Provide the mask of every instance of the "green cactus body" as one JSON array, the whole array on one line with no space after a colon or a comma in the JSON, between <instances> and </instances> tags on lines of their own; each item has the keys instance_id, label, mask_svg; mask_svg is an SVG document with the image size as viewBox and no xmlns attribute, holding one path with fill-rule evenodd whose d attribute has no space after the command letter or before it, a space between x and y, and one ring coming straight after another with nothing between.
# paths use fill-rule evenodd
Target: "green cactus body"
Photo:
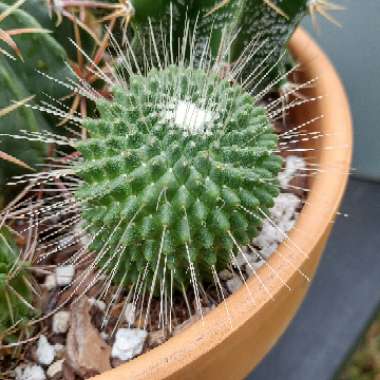
<instances>
[{"instance_id":1,"label":"green cactus body","mask_svg":"<svg viewBox=\"0 0 380 380\"><path fill-rule=\"evenodd\" d=\"M146 63L156 66L172 58L169 55L168 46L171 46L171 51L173 55L173 61L177 58L180 52L181 41L183 37L185 21L187 17L188 4L186 0L163 0L155 2L148 0L134 0L130 2L134 10L134 16L132 20L132 26L134 33L134 37L132 43L133 50L137 58L140 71L147 71ZM154 46L152 42L152 33L154 36Z\"/></svg>"},{"instance_id":2,"label":"green cactus body","mask_svg":"<svg viewBox=\"0 0 380 380\"><path fill-rule=\"evenodd\" d=\"M131 3L134 9L135 13L135 19L140 22L146 22L150 18L157 18L163 16L166 12L170 3L170 0L159 0L155 1L147 0L133 0Z\"/></svg>"},{"instance_id":3,"label":"green cactus body","mask_svg":"<svg viewBox=\"0 0 380 380\"><path fill-rule=\"evenodd\" d=\"M62 47L48 34L38 34L15 35L14 39L24 58L24 62L19 59L13 61L0 53L0 108L7 106L13 101L23 99L35 93L41 94L45 93L58 99L68 94L68 90L53 81L43 77L37 70L57 79L63 81L72 76L65 63L66 54ZM49 129L49 123L52 118L37 111L22 107L0 119L0 134L19 134L21 130L37 132ZM32 167L43 162L47 150L44 143L19 140L11 140L5 136L1 136L0 143L0 150L5 152L23 161ZM1 22L1 28L8 30L24 28L41 28L40 24L31 16L22 10L15 10ZM12 176L25 173L25 169L0 160L0 184L2 197L7 197L8 194L4 186ZM8 8L7 4L0 3L0 14ZM1 40L0 48L12 52Z\"/></svg>"},{"instance_id":4,"label":"green cactus body","mask_svg":"<svg viewBox=\"0 0 380 380\"><path fill-rule=\"evenodd\" d=\"M98 253L99 265L116 271L115 279L132 285L147 270L147 278L163 277L165 272L172 273L177 284L188 285L190 275L188 270L190 261L200 279L208 278L212 268L225 268L230 261L232 252L237 252L240 246L249 243L256 234L263 212L267 213L279 191L277 177L283 160L272 152L277 150L277 137L272 128L264 108L254 105L251 97L238 85L233 85L213 74L206 74L203 70L171 66L162 70L153 69L145 76L135 75L130 78L130 90L115 86L113 101L99 100L97 105L101 115L99 120L85 120L83 124L92 138L78 143L77 148L85 160L74 167L76 173L84 182L74 195L83 206L83 217L94 239L91 248Z\"/></svg>"},{"instance_id":5,"label":"green cactus body","mask_svg":"<svg viewBox=\"0 0 380 380\"><path fill-rule=\"evenodd\" d=\"M48 125L40 113L25 107L23 107L14 112L0 118L0 133L13 135L18 133L21 130L26 130L30 132L36 132L44 129L48 129ZM5 136L1 136L0 141L0 149L25 162L32 166L42 163L47 152L46 145L37 141L15 140L11 137ZM4 57L0 56L0 109L6 107L14 100L27 98L30 94L19 79L17 75ZM0 160L0 186L3 187L12 176L24 173L25 169L5 161ZM1 196L4 197L5 191L2 190Z\"/></svg>"},{"instance_id":6,"label":"green cactus body","mask_svg":"<svg viewBox=\"0 0 380 380\"><path fill-rule=\"evenodd\" d=\"M264 58L272 49L278 49L277 57L282 52L284 47L290 36L299 22L306 12L307 4L307 0L271 0L273 4L279 8L284 14L281 14L272 8L262 0L229 0L223 6L219 0L211 0L205 1L199 0L195 0L192 10L192 18L196 18L199 13L198 30L199 34L204 37L211 36L211 50L214 55L217 55L222 38L222 34L226 33L230 36L237 34L231 46L231 55L230 59L234 60L238 58L244 49L255 37L260 36L260 40L267 42L263 45L263 51L254 58L253 65L261 64L260 59Z\"/></svg>"},{"instance_id":7,"label":"green cactus body","mask_svg":"<svg viewBox=\"0 0 380 380\"><path fill-rule=\"evenodd\" d=\"M256 86L255 91L259 91L278 76L286 72L286 60L279 61L282 53L286 50L287 44L291 36L298 25L307 12L307 4L308 0L271 0L275 5L285 13L286 17L280 14L275 10L271 8L261 0L255 0L262 5L252 6L248 6L241 23L241 32L239 36L236 49L238 53L247 46L254 36L260 36L260 40L264 42L242 73L243 78L255 71L258 65L262 65L261 76L266 75L260 84Z\"/></svg>"},{"instance_id":8,"label":"green cactus body","mask_svg":"<svg viewBox=\"0 0 380 380\"><path fill-rule=\"evenodd\" d=\"M27 275L27 264L20 262L19 251L10 232L6 227L2 227L0 231L0 311L0 342L9 343L17 339L16 331L20 331L27 321L32 317L33 313L28 305L31 302L32 294L26 281ZM16 329L11 329L16 326Z\"/></svg>"},{"instance_id":9,"label":"green cactus body","mask_svg":"<svg viewBox=\"0 0 380 380\"><path fill-rule=\"evenodd\" d=\"M209 41L211 57L217 57L221 48L225 54L224 59L227 63L233 62L240 57L250 43L256 38L265 42L250 59L241 76L245 77L256 70L259 74L258 68L262 68L262 73L268 73L257 90L261 89L283 71L281 65L276 66L277 61L284 50L291 35L307 11L307 0L272 0L273 4L279 8L284 14L279 13L262 0L232 0L224 2L220 0L194 0L184 3L180 8L175 4L174 9L185 14L180 17L173 17L173 38L174 44L183 37L184 24L187 19L196 36L195 47L195 58L202 56L205 44ZM137 7L134 25L138 33L138 40L145 33L148 37L150 32L147 26L147 16L152 17L152 25L155 36L160 36L160 23L168 27L170 20L169 5L166 5L166 12L161 11L158 15L152 16L144 11L147 6L147 0L144 0L145 8ZM160 7L165 7L166 2L162 2ZM144 16L138 15L140 11ZM233 39L232 43L228 39Z\"/></svg>"}]
</instances>

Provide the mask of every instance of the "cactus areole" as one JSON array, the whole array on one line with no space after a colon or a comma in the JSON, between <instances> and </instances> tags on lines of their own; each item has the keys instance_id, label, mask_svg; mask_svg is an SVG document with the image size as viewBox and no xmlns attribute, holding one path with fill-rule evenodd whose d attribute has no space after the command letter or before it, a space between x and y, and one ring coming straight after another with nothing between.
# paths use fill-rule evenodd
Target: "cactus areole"
<instances>
[{"instance_id":1,"label":"cactus areole","mask_svg":"<svg viewBox=\"0 0 380 380\"><path fill-rule=\"evenodd\" d=\"M92 237L91 249L96 253L98 266L111 274L116 282L134 284L144 277L153 282L171 277L176 286L187 286L193 281L206 281L214 271L226 267L236 253L254 238L260 225L278 192L277 175L281 167L281 158L273 152L277 151L277 139L264 108L253 103L253 99L241 86L232 84L212 73L180 66L170 66L161 70L152 69L146 76L136 75L131 77L128 90L118 86L113 87L113 101L100 100L96 103L100 113L98 120L87 119L83 123L91 138L78 143L77 147L84 159L76 165L75 172L84 181L74 195L82 206L86 229Z\"/></svg>"}]
</instances>

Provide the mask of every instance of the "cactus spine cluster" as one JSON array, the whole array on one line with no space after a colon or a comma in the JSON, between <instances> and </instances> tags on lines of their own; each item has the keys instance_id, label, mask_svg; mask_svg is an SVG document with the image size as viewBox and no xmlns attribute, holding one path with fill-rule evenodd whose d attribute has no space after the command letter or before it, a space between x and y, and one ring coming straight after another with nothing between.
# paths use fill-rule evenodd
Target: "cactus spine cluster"
<instances>
[{"instance_id":1,"label":"cactus spine cluster","mask_svg":"<svg viewBox=\"0 0 380 380\"><path fill-rule=\"evenodd\" d=\"M129 284L134 282L145 273L151 280L171 272L177 285L187 285L190 281L189 265L193 267L198 279L209 276L212 268L225 268L230 261L232 253L251 241L256 233L264 212L273 205L273 199L278 193L277 175L281 167L281 158L273 153L277 148L277 138L263 108L254 104L252 98L238 85L233 85L213 74L201 70L172 65L162 70L153 69L146 76L132 75L129 90L116 86L113 90L113 101L100 100L97 104L101 116L96 120L85 120L83 125L92 137L76 145L84 160L75 166L75 172L84 182L74 195L83 206L83 216L94 239L91 248L98 253L99 264L116 274L114 278Z\"/></svg>"}]
</instances>

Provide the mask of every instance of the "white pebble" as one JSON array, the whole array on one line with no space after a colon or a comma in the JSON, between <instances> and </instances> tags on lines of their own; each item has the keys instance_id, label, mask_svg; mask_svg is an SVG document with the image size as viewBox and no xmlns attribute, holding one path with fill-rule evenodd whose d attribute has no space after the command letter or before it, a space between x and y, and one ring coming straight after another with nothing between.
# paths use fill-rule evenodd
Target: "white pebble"
<instances>
[{"instance_id":1,"label":"white pebble","mask_svg":"<svg viewBox=\"0 0 380 380\"><path fill-rule=\"evenodd\" d=\"M232 293L236 291L241 287L243 283L241 279L236 275L234 275L230 280L226 281L226 285L231 294Z\"/></svg>"},{"instance_id":2,"label":"white pebble","mask_svg":"<svg viewBox=\"0 0 380 380\"><path fill-rule=\"evenodd\" d=\"M49 343L47 339L44 335L41 335L38 341L37 349L36 353L38 362L43 365L49 365L53 362L55 354L54 346Z\"/></svg>"},{"instance_id":3,"label":"white pebble","mask_svg":"<svg viewBox=\"0 0 380 380\"><path fill-rule=\"evenodd\" d=\"M268 257L276 249L278 244L285 240L286 234L293 226L297 215L296 211L300 204L300 200L296 195L289 193L282 193L275 199L275 203L273 207L270 211L271 224L268 220L264 222L260 233L254 241L254 245L261 247L261 253L264 257Z\"/></svg>"},{"instance_id":4,"label":"white pebble","mask_svg":"<svg viewBox=\"0 0 380 380\"><path fill-rule=\"evenodd\" d=\"M131 359L142 352L145 340L147 336L147 332L145 330L137 329L133 329L119 328L116 334L115 341L112 348L112 357L117 358L124 361Z\"/></svg>"},{"instance_id":5,"label":"white pebble","mask_svg":"<svg viewBox=\"0 0 380 380\"><path fill-rule=\"evenodd\" d=\"M250 255L246 247L242 247L241 251L240 248L238 252L233 258L232 263L234 267L241 267L245 265L249 259L248 256Z\"/></svg>"},{"instance_id":6,"label":"white pebble","mask_svg":"<svg viewBox=\"0 0 380 380\"><path fill-rule=\"evenodd\" d=\"M50 291L50 290L54 289L57 285L56 280L56 276L53 274L49 274L51 275L46 276L45 281L43 285L46 289Z\"/></svg>"},{"instance_id":7,"label":"white pebble","mask_svg":"<svg viewBox=\"0 0 380 380\"><path fill-rule=\"evenodd\" d=\"M99 310L104 311L105 311L106 307L106 305L103 301L93 298L89 298L88 302L89 302L91 306L94 306L98 308Z\"/></svg>"},{"instance_id":8,"label":"white pebble","mask_svg":"<svg viewBox=\"0 0 380 380\"><path fill-rule=\"evenodd\" d=\"M129 303L125 306L124 315L125 321L130 325L132 325L135 321L135 310L136 308L134 304L133 303Z\"/></svg>"},{"instance_id":9,"label":"white pebble","mask_svg":"<svg viewBox=\"0 0 380 380\"><path fill-rule=\"evenodd\" d=\"M69 327L70 323L70 312L66 311L59 311L53 316L52 327L54 333L57 334L61 334L66 333Z\"/></svg>"},{"instance_id":10,"label":"white pebble","mask_svg":"<svg viewBox=\"0 0 380 380\"><path fill-rule=\"evenodd\" d=\"M56 268L55 274L56 278L56 282L58 286L64 286L69 285L72 281L75 273L75 269L73 265L67 265L65 266L60 266Z\"/></svg>"},{"instance_id":11,"label":"white pebble","mask_svg":"<svg viewBox=\"0 0 380 380\"><path fill-rule=\"evenodd\" d=\"M16 380L45 380L46 376L44 371L42 367L38 365L29 365L25 367L24 368L20 366L15 369Z\"/></svg>"},{"instance_id":12,"label":"white pebble","mask_svg":"<svg viewBox=\"0 0 380 380\"><path fill-rule=\"evenodd\" d=\"M64 359L60 359L62 360L59 360L50 365L46 372L48 377L48 378L52 378L62 373L63 369L63 367Z\"/></svg>"},{"instance_id":13,"label":"white pebble","mask_svg":"<svg viewBox=\"0 0 380 380\"><path fill-rule=\"evenodd\" d=\"M286 189L288 186L290 181L296 176L298 172L306 167L306 164L303 158L296 156L289 156L286 158L285 165L285 169L280 172L278 176L281 187Z\"/></svg>"},{"instance_id":14,"label":"white pebble","mask_svg":"<svg viewBox=\"0 0 380 380\"><path fill-rule=\"evenodd\" d=\"M265 245L264 246L260 251L260 253L264 258L268 258L276 251L278 247L278 243L267 242L269 243Z\"/></svg>"}]
</instances>

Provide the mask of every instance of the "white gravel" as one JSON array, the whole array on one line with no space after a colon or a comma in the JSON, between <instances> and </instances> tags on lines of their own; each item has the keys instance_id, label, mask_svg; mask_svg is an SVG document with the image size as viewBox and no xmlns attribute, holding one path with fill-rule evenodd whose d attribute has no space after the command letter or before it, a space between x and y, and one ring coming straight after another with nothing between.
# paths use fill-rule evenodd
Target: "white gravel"
<instances>
[{"instance_id":1,"label":"white gravel","mask_svg":"<svg viewBox=\"0 0 380 380\"><path fill-rule=\"evenodd\" d=\"M142 352L145 340L148 334L145 330L139 329L133 329L119 328L116 334L115 341L112 348L112 357L125 361L129 360L138 355Z\"/></svg>"},{"instance_id":2,"label":"white gravel","mask_svg":"<svg viewBox=\"0 0 380 380\"><path fill-rule=\"evenodd\" d=\"M56 278L56 282L58 286L64 286L69 285L72 281L75 273L75 269L73 265L67 265L65 266L60 266L56 268L55 273Z\"/></svg>"},{"instance_id":3,"label":"white gravel","mask_svg":"<svg viewBox=\"0 0 380 380\"><path fill-rule=\"evenodd\" d=\"M298 173L300 171L306 167L306 163L302 157L294 156L288 156L285 160L285 165L284 169L280 172L278 177L280 182L281 187L285 189L288 187L289 183Z\"/></svg>"},{"instance_id":4,"label":"white gravel","mask_svg":"<svg viewBox=\"0 0 380 380\"><path fill-rule=\"evenodd\" d=\"M43 285L49 291L54 289L57 285L56 278L55 274L51 274L47 276L46 275L45 281Z\"/></svg>"},{"instance_id":5,"label":"white gravel","mask_svg":"<svg viewBox=\"0 0 380 380\"><path fill-rule=\"evenodd\" d=\"M276 198L274 207L270 211L270 221L265 219L260 233L254 241L253 244L261 248L260 252L264 257L268 257L286 237L286 233L292 228L295 222L297 215L296 211L299 206L301 201L296 195L289 193L282 193Z\"/></svg>"},{"instance_id":6,"label":"white gravel","mask_svg":"<svg viewBox=\"0 0 380 380\"><path fill-rule=\"evenodd\" d=\"M63 370L63 367L64 359L60 359L62 360L59 360L50 365L46 373L48 377L48 378L52 378L60 374L62 374Z\"/></svg>"},{"instance_id":7,"label":"white gravel","mask_svg":"<svg viewBox=\"0 0 380 380\"><path fill-rule=\"evenodd\" d=\"M53 332L56 334L62 334L66 333L69 327L70 323L70 312L66 311L59 311L53 316L52 325Z\"/></svg>"},{"instance_id":8,"label":"white gravel","mask_svg":"<svg viewBox=\"0 0 380 380\"><path fill-rule=\"evenodd\" d=\"M44 371L42 367L38 365L27 365L26 367L20 366L18 366L15 370L15 376L16 380L45 380L46 376Z\"/></svg>"},{"instance_id":9,"label":"white gravel","mask_svg":"<svg viewBox=\"0 0 380 380\"><path fill-rule=\"evenodd\" d=\"M127 303L124 310L124 317L125 321L129 324L129 327L131 324L132 326L135 321L135 310L136 308L134 304L132 303Z\"/></svg>"},{"instance_id":10,"label":"white gravel","mask_svg":"<svg viewBox=\"0 0 380 380\"><path fill-rule=\"evenodd\" d=\"M243 283L240 277L236 274L234 274L232 278L226 281L226 285L231 294L232 293L238 290L243 284Z\"/></svg>"},{"instance_id":11,"label":"white gravel","mask_svg":"<svg viewBox=\"0 0 380 380\"><path fill-rule=\"evenodd\" d=\"M41 335L38 341L36 353L38 362L39 363L43 365L49 365L53 362L55 355L55 351L54 346L49 343L45 335Z\"/></svg>"}]
</instances>

